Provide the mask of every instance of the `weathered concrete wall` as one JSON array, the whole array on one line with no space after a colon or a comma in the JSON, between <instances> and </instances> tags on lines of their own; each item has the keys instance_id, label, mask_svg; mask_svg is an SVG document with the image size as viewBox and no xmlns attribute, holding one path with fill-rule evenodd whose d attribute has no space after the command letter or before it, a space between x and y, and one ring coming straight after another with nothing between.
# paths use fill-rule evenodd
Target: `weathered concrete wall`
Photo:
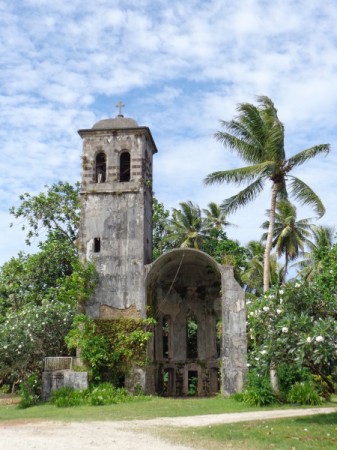
<instances>
[{"instance_id":1,"label":"weathered concrete wall","mask_svg":"<svg viewBox=\"0 0 337 450\"><path fill-rule=\"evenodd\" d=\"M79 247L82 258L90 261L95 260L99 277L99 281L94 294L87 305L87 314L91 317L109 318L124 315L124 310L131 311L133 317L145 316L144 266L152 260L152 157L156 150L149 129L142 127L113 129L115 123L119 126L128 125L129 119L118 118L105 121L104 126L112 127L105 129L95 128L88 130L80 130L80 135L84 139L81 197L81 220L79 238ZM130 181L120 181L120 155L128 151L131 159ZM106 174L104 182L98 182L95 176L96 155L100 153L104 153L106 157ZM99 252L94 246L99 239Z\"/></svg>"},{"instance_id":2,"label":"weathered concrete wall","mask_svg":"<svg viewBox=\"0 0 337 450\"><path fill-rule=\"evenodd\" d=\"M126 309L133 305L140 311L144 300L143 268L144 264L144 235L143 192L118 195L111 194L89 195L82 199L82 215L85 219L85 232L87 237L85 241L87 260L96 260L96 268L99 274L99 281L94 295L87 305L87 312L92 317L99 317L99 305L105 305L119 309ZM94 253L94 237L100 237L101 248L99 253Z\"/></svg>"},{"instance_id":3,"label":"weathered concrete wall","mask_svg":"<svg viewBox=\"0 0 337 450\"><path fill-rule=\"evenodd\" d=\"M51 371L42 373L42 400L46 401L49 399L51 392L64 387L68 387L72 388L76 390L83 390L88 388L88 376L87 372L76 372L69 370L60 370L58 371Z\"/></svg>"},{"instance_id":4,"label":"weathered concrete wall","mask_svg":"<svg viewBox=\"0 0 337 450\"><path fill-rule=\"evenodd\" d=\"M243 387L247 371L247 355L246 322L245 297L242 289L235 279L233 273L233 268L229 266L221 266L222 284L222 321L223 325L222 336L222 390L224 395L229 395L236 392L241 392Z\"/></svg>"}]
</instances>

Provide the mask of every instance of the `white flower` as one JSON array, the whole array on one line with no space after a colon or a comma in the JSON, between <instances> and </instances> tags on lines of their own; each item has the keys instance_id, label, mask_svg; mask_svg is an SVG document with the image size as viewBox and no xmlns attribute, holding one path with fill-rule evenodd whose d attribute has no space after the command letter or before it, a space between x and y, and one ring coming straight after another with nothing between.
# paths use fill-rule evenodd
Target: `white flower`
<instances>
[{"instance_id":1,"label":"white flower","mask_svg":"<svg viewBox=\"0 0 337 450\"><path fill-rule=\"evenodd\" d=\"M18 348L22 348L22 345L20 344L19 343Z\"/></svg>"},{"instance_id":2,"label":"white flower","mask_svg":"<svg viewBox=\"0 0 337 450\"><path fill-rule=\"evenodd\" d=\"M280 304L284 303L283 302L283 298L280 298Z\"/></svg>"},{"instance_id":3,"label":"white flower","mask_svg":"<svg viewBox=\"0 0 337 450\"><path fill-rule=\"evenodd\" d=\"M281 314L282 312L282 310L280 309L276 309L277 314Z\"/></svg>"},{"instance_id":4,"label":"white flower","mask_svg":"<svg viewBox=\"0 0 337 450\"><path fill-rule=\"evenodd\" d=\"M254 358L256 359L254 360L259 361L259 358L257 357Z\"/></svg>"},{"instance_id":5,"label":"white flower","mask_svg":"<svg viewBox=\"0 0 337 450\"><path fill-rule=\"evenodd\" d=\"M330 270L330 274L333 274L333 270Z\"/></svg>"},{"instance_id":6,"label":"white flower","mask_svg":"<svg viewBox=\"0 0 337 450\"><path fill-rule=\"evenodd\" d=\"M250 312L249 314L250 316L254 316L254 312Z\"/></svg>"},{"instance_id":7,"label":"white flower","mask_svg":"<svg viewBox=\"0 0 337 450\"><path fill-rule=\"evenodd\" d=\"M268 306L264 306L266 307L263 307L263 311L268 312L270 308Z\"/></svg>"},{"instance_id":8,"label":"white flower","mask_svg":"<svg viewBox=\"0 0 337 450\"><path fill-rule=\"evenodd\" d=\"M246 304L246 305L250 305L252 302L251 301L247 301Z\"/></svg>"},{"instance_id":9,"label":"white flower","mask_svg":"<svg viewBox=\"0 0 337 450\"><path fill-rule=\"evenodd\" d=\"M300 283L296 283L295 286L297 288L301 287L301 284Z\"/></svg>"},{"instance_id":10,"label":"white flower","mask_svg":"<svg viewBox=\"0 0 337 450\"><path fill-rule=\"evenodd\" d=\"M307 337L306 342L311 343L312 342L312 338L311 337Z\"/></svg>"},{"instance_id":11,"label":"white flower","mask_svg":"<svg viewBox=\"0 0 337 450\"><path fill-rule=\"evenodd\" d=\"M263 350L260 352L262 355L266 355L267 353L267 351L265 350Z\"/></svg>"},{"instance_id":12,"label":"white flower","mask_svg":"<svg viewBox=\"0 0 337 450\"><path fill-rule=\"evenodd\" d=\"M282 295L284 294L284 292L281 288L281 290L279 290L279 294Z\"/></svg>"},{"instance_id":13,"label":"white flower","mask_svg":"<svg viewBox=\"0 0 337 450\"><path fill-rule=\"evenodd\" d=\"M287 333L288 332L288 328L287 327L283 327L282 330L283 333Z\"/></svg>"},{"instance_id":14,"label":"white flower","mask_svg":"<svg viewBox=\"0 0 337 450\"><path fill-rule=\"evenodd\" d=\"M324 337L322 336L318 336L315 338L316 342L323 342L324 341Z\"/></svg>"},{"instance_id":15,"label":"white flower","mask_svg":"<svg viewBox=\"0 0 337 450\"><path fill-rule=\"evenodd\" d=\"M247 367L250 367L250 365L251 364L247 363Z\"/></svg>"},{"instance_id":16,"label":"white flower","mask_svg":"<svg viewBox=\"0 0 337 450\"><path fill-rule=\"evenodd\" d=\"M8 346L6 345L5 344L4 349L7 349Z\"/></svg>"}]
</instances>

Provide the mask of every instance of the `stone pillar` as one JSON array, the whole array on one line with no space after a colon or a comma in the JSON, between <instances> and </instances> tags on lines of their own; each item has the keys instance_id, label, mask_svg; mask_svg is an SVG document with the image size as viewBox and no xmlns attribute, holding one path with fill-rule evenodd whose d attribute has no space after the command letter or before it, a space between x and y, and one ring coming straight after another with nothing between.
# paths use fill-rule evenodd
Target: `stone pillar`
<instances>
[{"instance_id":1,"label":"stone pillar","mask_svg":"<svg viewBox=\"0 0 337 450\"><path fill-rule=\"evenodd\" d=\"M222 377L222 390L224 397L234 393L242 391L244 384L247 371L247 355L246 322L245 299L244 292L234 277L232 266L221 266L222 292L222 352L221 359L222 365L221 369Z\"/></svg>"}]
</instances>

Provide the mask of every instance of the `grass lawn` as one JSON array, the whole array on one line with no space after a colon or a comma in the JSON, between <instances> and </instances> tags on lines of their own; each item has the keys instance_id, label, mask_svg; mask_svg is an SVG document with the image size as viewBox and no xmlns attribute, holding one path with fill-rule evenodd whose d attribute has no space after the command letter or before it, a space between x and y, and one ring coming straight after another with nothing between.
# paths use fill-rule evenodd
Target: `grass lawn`
<instances>
[{"instance_id":1,"label":"grass lawn","mask_svg":"<svg viewBox=\"0 0 337 450\"><path fill-rule=\"evenodd\" d=\"M264 449L287 450L318 450L337 449L337 413L332 413L299 418L283 419L263 421L246 422L234 424L214 425L200 428L172 429L167 429L160 434L162 437L197 448L214 449L219 450L223 449L260 450Z\"/></svg>"},{"instance_id":2,"label":"grass lawn","mask_svg":"<svg viewBox=\"0 0 337 450\"><path fill-rule=\"evenodd\" d=\"M177 399L157 397L145 397L145 400L135 400L130 402L106 406L79 406L67 408L59 408L53 405L46 403L25 409L18 409L16 405L8 405L0 404L0 421L7 420L20 420L43 419L62 421L85 421L149 419L159 417L171 417L216 414L234 412L252 411L277 409L280 408L285 409L293 407L292 405L273 406L264 408L250 407L243 403L240 403L230 398L225 399L219 396L217 397L196 399L196 398ZM337 396L330 402L322 406L337 406Z\"/></svg>"}]
</instances>

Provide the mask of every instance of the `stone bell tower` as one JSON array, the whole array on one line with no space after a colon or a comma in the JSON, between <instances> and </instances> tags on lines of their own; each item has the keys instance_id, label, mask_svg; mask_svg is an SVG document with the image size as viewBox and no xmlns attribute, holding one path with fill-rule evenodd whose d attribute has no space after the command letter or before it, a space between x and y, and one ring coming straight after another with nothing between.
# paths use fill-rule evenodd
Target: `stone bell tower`
<instances>
[{"instance_id":1,"label":"stone bell tower","mask_svg":"<svg viewBox=\"0 0 337 450\"><path fill-rule=\"evenodd\" d=\"M78 130L83 141L81 196L81 220L79 238L79 246L82 259L95 261L99 279L96 289L91 299L87 304L87 314L93 318L114 318L122 316L137 317L145 316L144 266L152 261L152 158L157 149L150 131L148 127L138 126L135 120L123 116L121 111L124 106L120 101L117 105L119 112L116 118L100 120L90 129Z\"/></svg>"}]
</instances>

